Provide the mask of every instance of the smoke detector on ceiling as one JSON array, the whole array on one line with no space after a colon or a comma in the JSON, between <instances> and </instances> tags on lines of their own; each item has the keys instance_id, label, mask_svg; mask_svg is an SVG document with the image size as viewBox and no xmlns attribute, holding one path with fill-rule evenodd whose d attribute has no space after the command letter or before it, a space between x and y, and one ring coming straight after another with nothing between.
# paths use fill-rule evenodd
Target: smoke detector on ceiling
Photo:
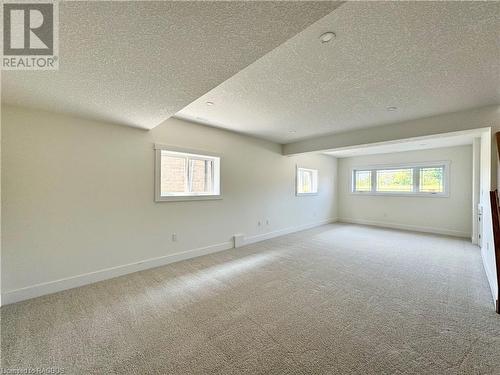
<instances>
[{"instance_id":1,"label":"smoke detector on ceiling","mask_svg":"<svg viewBox=\"0 0 500 375\"><path fill-rule=\"evenodd\" d=\"M336 35L334 32L326 32L322 34L321 34L320 38L319 38L322 43L327 43L334 39L335 39Z\"/></svg>"}]
</instances>

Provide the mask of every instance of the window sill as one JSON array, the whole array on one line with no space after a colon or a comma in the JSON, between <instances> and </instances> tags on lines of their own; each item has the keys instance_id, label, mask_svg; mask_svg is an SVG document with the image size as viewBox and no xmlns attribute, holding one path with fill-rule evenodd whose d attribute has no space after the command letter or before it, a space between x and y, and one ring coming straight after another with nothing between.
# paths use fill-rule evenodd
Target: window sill
<instances>
[{"instance_id":1,"label":"window sill","mask_svg":"<svg viewBox=\"0 0 500 375\"><path fill-rule=\"evenodd\" d=\"M316 196L318 195L317 191L316 193L296 193L296 196Z\"/></svg>"},{"instance_id":2,"label":"window sill","mask_svg":"<svg viewBox=\"0 0 500 375\"><path fill-rule=\"evenodd\" d=\"M449 197L449 193L416 193L390 192L351 192L349 193L353 195L368 196L385 196L408 197L418 197L439 198L447 198Z\"/></svg>"},{"instance_id":3,"label":"window sill","mask_svg":"<svg viewBox=\"0 0 500 375\"><path fill-rule=\"evenodd\" d=\"M171 202L190 201L211 200L220 200L222 199L222 195L190 195L188 196L161 196L156 198L155 201L158 202Z\"/></svg>"}]
</instances>

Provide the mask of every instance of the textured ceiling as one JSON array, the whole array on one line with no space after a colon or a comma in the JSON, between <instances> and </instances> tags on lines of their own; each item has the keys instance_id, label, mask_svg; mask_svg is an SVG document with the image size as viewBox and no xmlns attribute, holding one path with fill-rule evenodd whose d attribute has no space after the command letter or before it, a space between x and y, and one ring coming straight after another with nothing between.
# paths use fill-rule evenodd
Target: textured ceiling
<instances>
[{"instance_id":1,"label":"textured ceiling","mask_svg":"<svg viewBox=\"0 0 500 375\"><path fill-rule=\"evenodd\" d=\"M338 6L338 2L172 2L168 1L140 2L85 2L60 2L60 26L59 71L2 71L2 102L67 113L139 127L152 128L184 107L331 11Z\"/></svg>"},{"instance_id":2,"label":"textured ceiling","mask_svg":"<svg viewBox=\"0 0 500 375\"><path fill-rule=\"evenodd\" d=\"M324 134L346 131L493 104L500 102L500 2L348 2L180 111L178 117L225 128L284 143ZM338 37L330 43L321 43L318 38L324 31L334 31ZM399 110L392 112L386 111L387 106L397 106ZM206 106L207 101L215 102L214 106Z\"/></svg>"}]
</instances>

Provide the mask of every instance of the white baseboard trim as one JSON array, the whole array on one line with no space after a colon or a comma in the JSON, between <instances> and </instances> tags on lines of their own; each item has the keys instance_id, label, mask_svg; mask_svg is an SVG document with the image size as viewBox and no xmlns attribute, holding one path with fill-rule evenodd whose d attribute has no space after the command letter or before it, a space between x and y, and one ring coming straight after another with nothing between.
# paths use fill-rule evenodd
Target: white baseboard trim
<instances>
[{"instance_id":1,"label":"white baseboard trim","mask_svg":"<svg viewBox=\"0 0 500 375\"><path fill-rule=\"evenodd\" d=\"M387 222L366 220L365 219L343 218L339 218L338 222L357 224L389 228L396 229L419 232L431 233L466 238L470 238L472 233L440 228L419 226L403 224Z\"/></svg>"},{"instance_id":2,"label":"white baseboard trim","mask_svg":"<svg viewBox=\"0 0 500 375\"><path fill-rule=\"evenodd\" d=\"M296 232L309 229L323 225L333 223L337 221L337 218L331 218L320 221L283 229L256 235L247 237L245 237L244 241L244 245L247 245L274 238L277 237Z\"/></svg>"},{"instance_id":3,"label":"white baseboard trim","mask_svg":"<svg viewBox=\"0 0 500 375\"><path fill-rule=\"evenodd\" d=\"M109 268L38 284L5 292L1 294L1 299L2 305L5 305L17 302L82 286L128 274L196 257L234 248L233 240L222 243L154 258L119 266ZM271 232L245 238L244 245L258 242L299 231L308 229L337 221L334 218L330 219Z\"/></svg>"},{"instance_id":4,"label":"white baseboard trim","mask_svg":"<svg viewBox=\"0 0 500 375\"><path fill-rule=\"evenodd\" d=\"M167 255L119 266L104 269L79 275L34 285L2 293L2 304L5 305L57 292L82 286L136 272L188 259L221 251L233 248L233 242L229 241L223 243Z\"/></svg>"},{"instance_id":5,"label":"white baseboard trim","mask_svg":"<svg viewBox=\"0 0 500 375\"><path fill-rule=\"evenodd\" d=\"M493 299L492 301L496 309L497 298L498 294L497 287L497 280L493 271L489 266L487 260L486 253L486 249L482 248L481 249L481 255L483 266L485 271L492 295Z\"/></svg>"}]
</instances>

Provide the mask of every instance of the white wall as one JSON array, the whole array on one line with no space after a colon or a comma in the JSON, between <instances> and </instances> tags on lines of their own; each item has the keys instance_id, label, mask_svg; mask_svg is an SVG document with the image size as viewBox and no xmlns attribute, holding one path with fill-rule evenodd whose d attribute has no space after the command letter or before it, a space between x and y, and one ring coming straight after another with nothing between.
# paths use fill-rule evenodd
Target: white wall
<instances>
[{"instance_id":1,"label":"white wall","mask_svg":"<svg viewBox=\"0 0 500 375\"><path fill-rule=\"evenodd\" d=\"M392 124L350 131L343 133L317 137L288 144L283 147L283 152L288 155L323 150L395 140L460 131L469 129L486 128L491 128L488 141L482 137L482 153L489 153L491 160L487 163L482 154L481 165L482 172L489 173L488 186L483 185L482 190L486 192L497 188L500 180L500 163L498 163L497 148L495 137L495 133L500 131L500 105L494 105L486 107L428 117ZM483 250L483 261L488 269L496 269L495 258L494 254L488 257ZM491 220L488 203L484 216L485 221L483 226L484 230L491 232ZM494 294L498 287L498 283L491 272L488 276ZM486 219L490 222L490 227L487 227ZM487 253L491 255L491 250ZM483 178L482 183L486 182Z\"/></svg>"},{"instance_id":2,"label":"white wall","mask_svg":"<svg viewBox=\"0 0 500 375\"><path fill-rule=\"evenodd\" d=\"M471 238L472 228L472 145L454 147L373 155L339 159L338 163L339 195L339 219L343 221L438 233L467 237ZM450 161L450 178L449 197L419 197L371 195L351 194L351 170L355 167L403 163L445 161Z\"/></svg>"},{"instance_id":3,"label":"white wall","mask_svg":"<svg viewBox=\"0 0 500 375\"><path fill-rule=\"evenodd\" d=\"M481 252L483 263L493 297L493 301L496 301L498 294L498 288L496 272L496 264L491 212L490 191L491 181L491 162L492 158L491 141L491 132L487 131L481 136L480 155L480 164L481 168L480 175L480 203L483 212L482 217L482 227Z\"/></svg>"},{"instance_id":4,"label":"white wall","mask_svg":"<svg viewBox=\"0 0 500 375\"><path fill-rule=\"evenodd\" d=\"M336 159L324 155L282 156L280 145L171 118L150 132L117 125L105 124L62 115L2 105L2 291L5 303L97 280L197 254L228 248L232 234L243 233L253 240L329 221L336 217ZM221 154L222 200L154 203L154 155L153 146L154 142ZM295 197L295 167L297 163L303 166L319 169L320 185L319 196ZM161 258L139 265L135 263L198 248L195 252L168 258ZM177 242L170 241L173 232L179 237ZM263 226L256 225L261 219ZM118 266L133 264L123 268Z\"/></svg>"},{"instance_id":5,"label":"white wall","mask_svg":"<svg viewBox=\"0 0 500 375\"><path fill-rule=\"evenodd\" d=\"M473 152L472 161L472 176L472 223L472 243L476 245L480 244L480 238L482 234L480 232L479 213L479 209L481 198L481 137L479 136L473 138L472 154Z\"/></svg>"},{"instance_id":6,"label":"white wall","mask_svg":"<svg viewBox=\"0 0 500 375\"><path fill-rule=\"evenodd\" d=\"M2 229L1 214L1 208L0 211L0 306L2 305L2 301L1 294L2 286L1 282L2 276L1 268L2 261L1 263L2 255L2 234L1 227ZM1 164L1 156L0 158L0 202L1 200L1 195L2 197L1 190L1 169L2 171ZM1 125L0 128L0 156L1 154L1 146L2 142L1 131ZM0 92L1 90L1 84L0 86ZM0 116L1 114L1 108L0 110ZM0 98L1 96L1 91L0 93Z\"/></svg>"}]
</instances>

